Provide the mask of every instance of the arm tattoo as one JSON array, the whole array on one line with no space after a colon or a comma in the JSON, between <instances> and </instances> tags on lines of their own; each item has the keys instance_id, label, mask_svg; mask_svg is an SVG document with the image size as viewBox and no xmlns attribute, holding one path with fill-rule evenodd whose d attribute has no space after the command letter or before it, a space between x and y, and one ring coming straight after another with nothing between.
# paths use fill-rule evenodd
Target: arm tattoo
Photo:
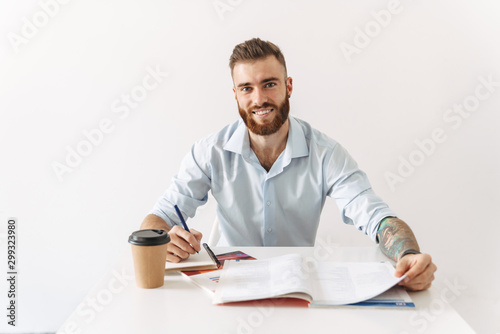
<instances>
[{"instance_id":1,"label":"arm tattoo","mask_svg":"<svg viewBox=\"0 0 500 334\"><path fill-rule=\"evenodd\" d=\"M379 242L379 246L382 251L387 257L391 258L397 262L400 256L405 250L412 249L419 251L419 247L415 237L412 231L408 225L400 219L393 217L386 217L380 223L377 234L377 238Z\"/></svg>"}]
</instances>

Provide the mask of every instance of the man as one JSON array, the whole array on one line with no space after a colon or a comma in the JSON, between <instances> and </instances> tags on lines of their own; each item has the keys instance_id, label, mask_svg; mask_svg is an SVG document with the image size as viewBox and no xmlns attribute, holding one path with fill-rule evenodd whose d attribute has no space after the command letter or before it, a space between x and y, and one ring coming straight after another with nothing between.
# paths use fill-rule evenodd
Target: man
<instances>
[{"instance_id":1,"label":"man","mask_svg":"<svg viewBox=\"0 0 500 334\"><path fill-rule=\"evenodd\" d=\"M184 159L180 170L167 190L144 221L141 228L167 229L171 238L168 248L167 261L177 262L200 250L201 233L193 229L188 233L180 225L174 209L176 203L185 216L193 217L197 207L206 202L209 190L217 202L217 214L223 239L231 246L313 246L321 212L327 196L335 198L345 223L352 224L379 244L384 254L397 261L396 276L408 275L401 284L412 290L421 290L430 287L436 268L429 255L420 253L418 244L409 226L397 217L372 190L367 178L343 147L302 120L289 116L289 99L293 90L292 78L288 77L284 56L276 45L256 38L236 45L230 58L230 66L234 85L233 89L241 120L194 144L190 152Z\"/></svg>"}]
</instances>

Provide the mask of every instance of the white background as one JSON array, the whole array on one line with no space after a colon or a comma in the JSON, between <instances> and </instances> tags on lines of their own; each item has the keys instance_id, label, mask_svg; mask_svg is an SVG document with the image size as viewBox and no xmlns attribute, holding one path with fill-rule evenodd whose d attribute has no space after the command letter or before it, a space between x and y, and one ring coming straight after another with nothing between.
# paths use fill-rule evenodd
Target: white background
<instances>
[{"instance_id":1,"label":"white background","mask_svg":"<svg viewBox=\"0 0 500 334\"><path fill-rule=\"evenodd\" d=\"M18 315L16 328L7 325L6 311L0 311L0 332L55 331L84 298L87 291L104 275L127 245L127 239L166 188L193 142L238 119L227 60L235 44L256 36L278 44L286 57L289 75L295 80L290 113L307 121L344 145L367 173L376 192L413 228L423 250L431 254L439 268L434 289L445 289L447 280L461 287L450 303L479 333L500 333L499 255L500 153L500 85L500 3L496 1L402 1L390 17L381 15L390 1L272 1L170 1L71 1L66 4L45 0L0 3L0 213L2 217L0 262L6 276L6 217L18 217ZM368 238L341 221L333 199L326 202L318 238L342 245L372 245ZM87 140L84 133L97 128L102 120L109 119L113 128L59 179L53 164L66 164L68 152ZM120 103L122 94L138 93L149 68L169 73L128 115L113 112L113 103ZM485 96L460 124L443 119L454 104L473 103L480 77L497 82L495 86L478 90ZM208 235L214 216L214 202L209 202L189 224ZM388 172L397 174L402 159L412 158L417 166L392 187L386 178ZM429 139L435 129L441 129L446 139L424 155L415 142ZM7 306L6 279L0 279L0 310ZM360 46L349 56L342 52L341 45ZM52 3L51 16L44 14L41 4ZM367 29L372 37L361 38L359 31ZM376 21L377 12L386 21L383 27ZM35 30L26 27L35 22Z\"/></svg>"}]
</instances>

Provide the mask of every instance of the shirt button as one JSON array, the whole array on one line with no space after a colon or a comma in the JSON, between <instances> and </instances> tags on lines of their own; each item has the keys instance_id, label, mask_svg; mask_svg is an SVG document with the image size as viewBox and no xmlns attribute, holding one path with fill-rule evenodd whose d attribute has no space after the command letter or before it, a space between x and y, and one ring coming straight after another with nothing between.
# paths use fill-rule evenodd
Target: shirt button
<instances>
[{"instance_id":1,"label":"shirt button","mask_svg":"<svg viewBox=\"0 0 500 334\"><path fill-rule=\"evenodd\" d=\"M268 232L271 232L272 230L272 228L268 228Z\"/></svg>"},{"instance_id":2,"label":"shirt button","mask_svg":"<svg viewBox=\"0 0 500 334\"><path fill-rule=\"evenodd\" d=\"M270 200L269 202L268 200L267 205L270 206L271 204Z\"/></svg>"}]
</instances>

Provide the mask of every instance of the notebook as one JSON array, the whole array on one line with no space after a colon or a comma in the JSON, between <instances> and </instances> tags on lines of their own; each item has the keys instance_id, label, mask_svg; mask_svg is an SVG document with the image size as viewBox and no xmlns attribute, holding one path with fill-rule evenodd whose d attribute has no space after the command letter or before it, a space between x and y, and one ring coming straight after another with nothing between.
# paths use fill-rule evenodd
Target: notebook
<instances>
[{"instance_id":1,"label":"notebook","mask_svg":"<svg viewBox=\"0 0 500 334\"><path fill-rule=\"evenodd\" d=\"M217 269L217 265L215 261L211 257L205 248L202 247L199 253L190 255L189 258L178 263L166 262L166 272L173 271L193 271L213 269Z\"/></svg>"}]
</instances>

